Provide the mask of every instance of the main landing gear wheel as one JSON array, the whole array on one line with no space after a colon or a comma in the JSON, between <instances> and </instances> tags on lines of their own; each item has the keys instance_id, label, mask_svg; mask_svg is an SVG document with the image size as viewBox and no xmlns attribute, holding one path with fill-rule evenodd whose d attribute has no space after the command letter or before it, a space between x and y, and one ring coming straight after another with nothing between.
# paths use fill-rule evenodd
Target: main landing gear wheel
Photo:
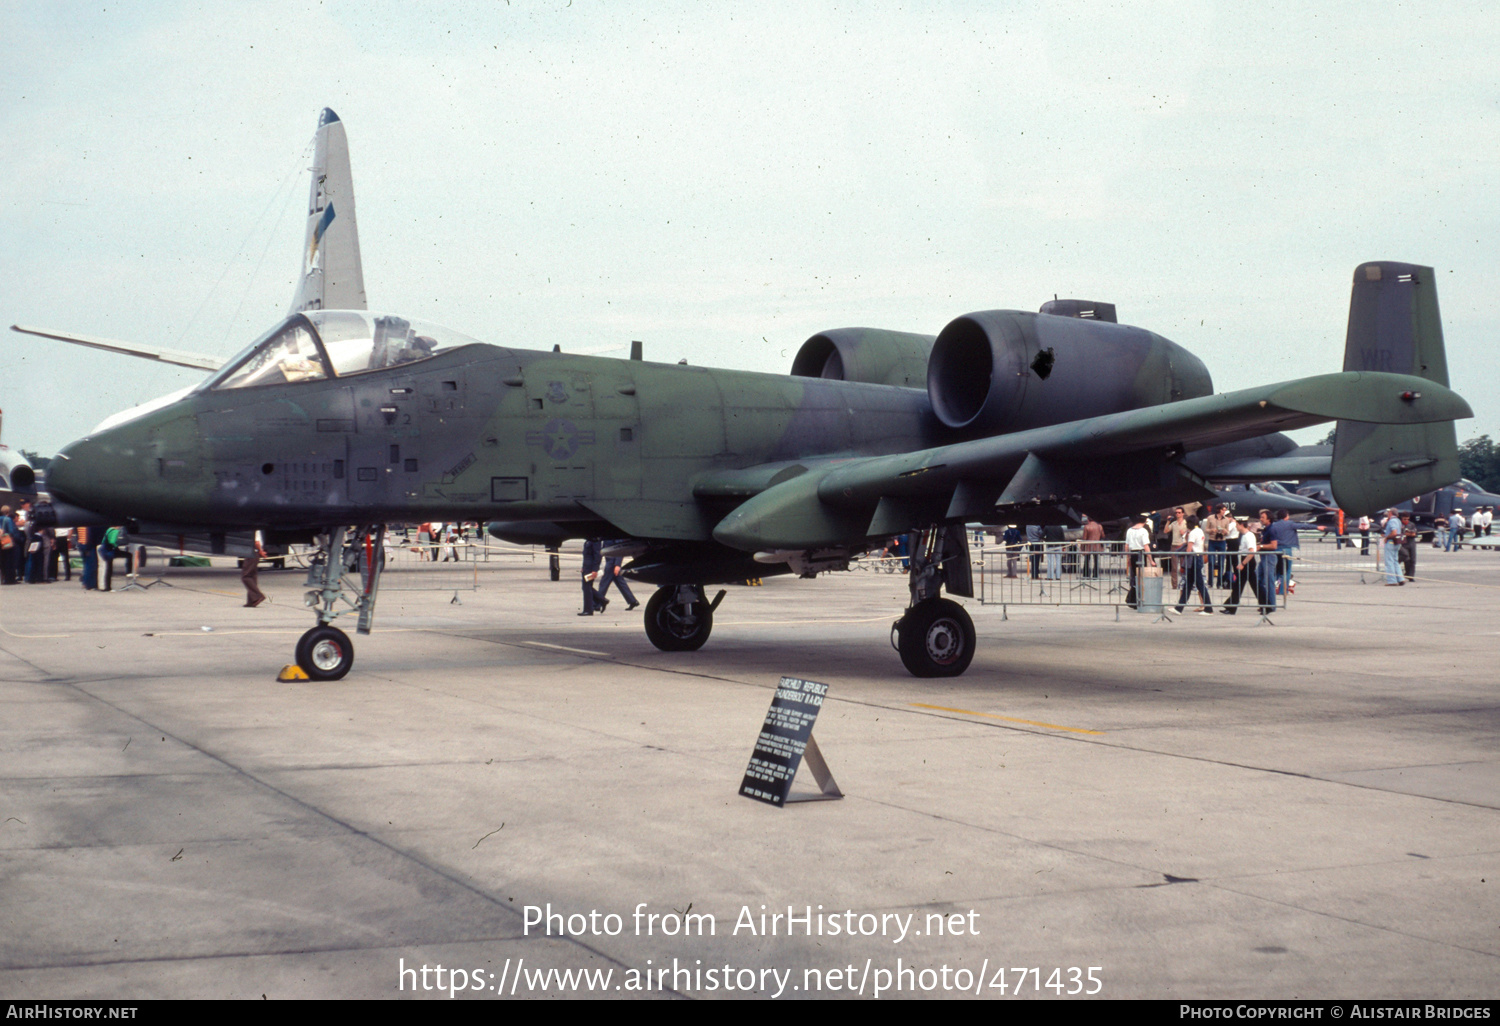
<instances>
[{"instance_id":1,"label":"main landing gear wheel","mask_svg":"<svg viewBox=\"0 0 1500 1026\"><path fill-rule=\"evenodd\" d=\"M913 676L926 678L959 676L968 668L975 651L976 638L972 620L962 606L948 599L935 598L921 602L910 608L896 625L898 636L898 650L904 665Z\"/></svg>"},{"instance_id":2,"label":"main landing gear wheel","mask_svg":"<svg viewBox=\"0 0 1500 1026\"><path fill-rule=\"evenodd\" d=\"M667 586L658 589L646 603L644 621L647 636L654 646L663 651L692 651L701 648L707 641L712 629L713 611L701 586Z\"/></svg>"},{"instance_id":3,"label":"main landing gear wheel","mask_svg":"<svg viewBox=\"0 0 1500 1026\"><path fill-rule=\"evenodd\" d=\"M321 625L308 630L298 641L296 648L296 662L312 680L328 681L340 679L346 675L352 666L354 655L352 643L344 632L332 626Z\"/></svg>"}]
</instances>

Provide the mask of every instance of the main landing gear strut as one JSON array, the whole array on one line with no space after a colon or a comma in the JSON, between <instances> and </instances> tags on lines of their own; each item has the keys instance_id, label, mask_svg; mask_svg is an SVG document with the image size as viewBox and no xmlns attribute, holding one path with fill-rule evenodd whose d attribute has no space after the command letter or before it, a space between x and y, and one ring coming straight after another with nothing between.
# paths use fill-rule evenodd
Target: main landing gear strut
<instances>
[{"instance_id":1,"label":"main landing gear strut","mask_svg":"<svg viewBox=\"0 0 1500 1026\"><path fill-rule=\"evenodd\" d=\"M644 621L647 636L654 646L663 651L692 651L701 648L707 641L712 629L714 612L727 593L721 589L712 601L708 601L703 585L690 585L670 585L659 588L646 603Z\"/></svg>"},{"instance_id":2,"label":"main landing gear strut","mask_svg":"<svg viewBox=\"0 0 1500 1026\"><path fill-rule=\"evenodd\" d=\"M354 655L353 645L346 633L331 624L340 617L357 614L356 633L368 635L372 623L380 575L384 565L383 540L385 525L335 528L319 537L316 550L311 559L305 584L309 589L304 598L305 604L316 612L318 624L300 638L296 647L296 663L313 680L336 680L344 677L352 666Z\"/></svg>"},{"instance_id":3,"label":"main landing gear strut","mask_svg":"<svg viewBox=\"0 0 1500 1026\"><path fill-rule=\"evenodd\" d=\"M960 604L938 596L944 585L950 593L972 598L972 581L967 536L962 524L916 531L911 534L910 579L911 605L892 628L892 639L904 665L914 676L926 678L960 676L968 667L974 655L976 638L972 620Z\"/></svg>"}]
</instances>

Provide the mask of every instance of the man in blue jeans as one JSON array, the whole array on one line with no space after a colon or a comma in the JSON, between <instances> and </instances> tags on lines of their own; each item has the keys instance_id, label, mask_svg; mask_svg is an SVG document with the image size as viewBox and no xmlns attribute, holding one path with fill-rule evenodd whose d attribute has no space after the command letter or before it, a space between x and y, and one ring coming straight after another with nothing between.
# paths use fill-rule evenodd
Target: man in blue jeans
<instances>
[{"instance_id":1,"label":"man in blue jeans","mask_svg":"<svg viewBox=\"0 0 1500 1026\"><path fill-rule=\"evenodd\" d=\"M627 612L639 606L626 580L620 573L623 560L617 556L606 556L601 582L596 589L600 603L606 602L605 596L612 583L627 600ZM624 539L605 541L601 544L605 550L625 543Z\"/></svg>"},{"instance_id":2,"label":"man in blue jeans","mask_svg":"<svg viewBox=\"0 0 1500 1026\"><path fill-rule=\"evenodd\" d=\"M1283 510L1278 513L1275 521L1270 529L1269 536L1275 540L1276 570L1279 583L1278 591L1287 595L1294 593L1296 584L1292 577L1292 561L1300 546L1300 540L1287 511ZM1266 535L1262 536L1263 549Z\"/></svg>"},{"instance_id":3,"label":"man in blue jeans","mask_svg":"<svg viewBox=\"0 0 1500 1026\"><path fill-rule=\"evenodd\" d=\"M1404 584L1399 563L1399 551L1403 533L1400 519L1395 509L1388 509L1382 529L1383 560L1387 586L1398 586Z\"/></svg>"},{"instance_id":4,"label":"man in blue jeans","mask_svg":"<svg viewBox=\"0 0 1500 1026\"><path fill-rule=\"evenodd\" d=\"M1276 606L1276 566L1277 562L1276 549L1278 543L1275 538L1269 510L1262 509L1258 512L1261 528L1257 559L1255 565L1257 590L1262 614L1267 614L1274 611Z\"/></svg>"}]
</instances>

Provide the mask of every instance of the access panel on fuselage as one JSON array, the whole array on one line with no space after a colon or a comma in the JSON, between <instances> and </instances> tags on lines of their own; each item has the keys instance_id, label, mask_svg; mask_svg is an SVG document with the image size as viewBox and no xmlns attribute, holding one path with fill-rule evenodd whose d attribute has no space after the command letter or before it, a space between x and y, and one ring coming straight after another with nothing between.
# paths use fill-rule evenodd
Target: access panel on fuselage
<instances>
[{"instance_id":1,"label":"access panel on fuselage","mask_svg":"<svg viewBox=\"0 0 1500 1026\"><path fill-rule=\"evenodd\" d=\"M289 519L299 510L313 510L343 502L348 446L355 424L353 400L348 389L330 384L227 391L210 397L211 406L195 415L205 458L214 475L212 506L220 510L241 510L251 514L269 510Z\"/></svg>"},{"instance_id":2,"label":"access panel on fuselage","mask_svg":"<svg viewBox=\"0 0 1500 1026\"><path fill-rule=\"evenodd\" d=\"M569 366L567 362L538 360L529 365L524 376L527 412L523 442L534 467L532 490L536 499L543 502L566 502L589 498L592 493L599 439L594 420L593 383L587 369Z\"/></svg>"}]
</instances>

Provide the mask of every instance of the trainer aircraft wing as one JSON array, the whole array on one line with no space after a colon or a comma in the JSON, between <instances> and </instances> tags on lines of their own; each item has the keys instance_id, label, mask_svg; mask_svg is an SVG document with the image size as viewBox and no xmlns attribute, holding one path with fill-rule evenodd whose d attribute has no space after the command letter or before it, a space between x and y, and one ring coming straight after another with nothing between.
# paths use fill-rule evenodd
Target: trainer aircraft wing
<instances>
[{"instance_id":1,"label":"trainer aircraft wing","mask_svg":"<svg viewBox=\"0 0 1500 1026\"><path fill-rule=\"evenodd\" d=\"M1304 427L1331 420L1386 425L1420 425L1473 416L1467 403L1457 394L1427 378L1383 372L1343 372L1193 399L905 453L825 462L769 487L735 509L712 532L716 541L742 550L799 549L847 543L851 533L874 537L903 528L915 514L945 520L986 518L1002 507L1041 503L1063 504L1106 516L1110 494L1119 494L1129 513L1145 467L1154 465L1178 479L1197 476L1169 458L1270 432ZM1111 477L1133 478L1135 486L1112 489ZM699 482L698 489L712 489L716 483L711 476ZM861 532L855 524L866 517L869 523Z\"/></svg>"},{"instance_id":2,"label":"trainer aircraft wing","mask_svg":"<svg viewBox=\"0 0 1500 1026\"><path fill-rule=\"evenodd\" d=\"M154 360L158 362L208 371L218 370L226 362L223 358L86 335L54 331L12 324L11 330L97 349Z\"/></svg>"}]
</instances>

